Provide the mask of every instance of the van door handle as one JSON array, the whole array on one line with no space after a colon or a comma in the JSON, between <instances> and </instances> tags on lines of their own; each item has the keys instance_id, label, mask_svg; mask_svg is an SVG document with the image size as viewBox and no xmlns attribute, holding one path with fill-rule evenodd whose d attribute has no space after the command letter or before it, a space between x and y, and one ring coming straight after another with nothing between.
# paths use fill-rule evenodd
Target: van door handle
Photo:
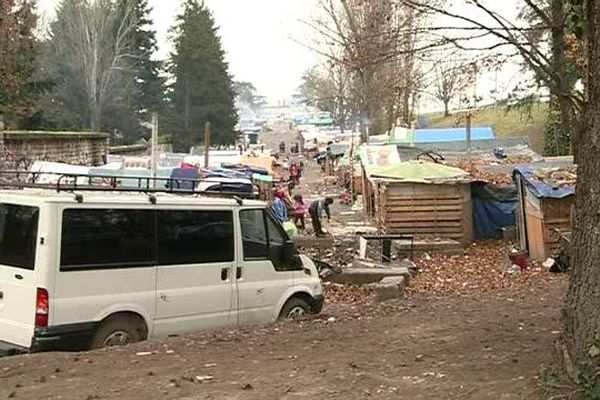
<instances>
[{"instance_id":1,"label":"van door handle","mask_svg":"<svg viewBox=\"0 0 600 400\"><path fill-rule=\"evenodd\" d=\"M242 278L242 267L237 267L236 272L236 279L238 280Z\"/></svg>"},{"instance_id":2,"label":"van door handle","mask_svg":"<svg viewBox=\"0 0 600 400\"><path fill-rule=\"evenodd\" d=\"M221 271L221 279L222 281L226 281L228 280L229 272L229 268L222 268Z\"/></svg>"},{"instance_id":3,"label":"van door handle","mask_svg":"<svg viewBox=\"0 0 600 400\"><path fill-rule=\"evenodd\" d=\"M20 274L15 274L15 275L14 277L18 280L23 280L23 276Z\"/></svg>"}]
</instances>

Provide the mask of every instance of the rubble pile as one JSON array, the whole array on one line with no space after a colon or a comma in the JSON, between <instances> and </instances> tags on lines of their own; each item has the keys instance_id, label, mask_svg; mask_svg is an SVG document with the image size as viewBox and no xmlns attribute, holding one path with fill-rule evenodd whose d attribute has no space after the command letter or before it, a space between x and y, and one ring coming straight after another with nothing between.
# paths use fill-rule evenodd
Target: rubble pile
<instances>
[{"instance_id":1,"label":"rubble pile","mask_svg":"<svg viewBox=\"0 0 600 400\"><path fill-rule=\"evenodd\" d=\"M511 272L511 264L508 258L509 250L505 243L499 241L475 243L465 250L464 254L452 256L445 255L425 256L414 260L421 272L412 279L410 286L406 289L410 293L419 293L439 295L461 295L476 294L496 289L532 285L540 281L557 279L557 277L538 265L533 265L530 269L517 273Z\"/></svg>"},{"instance_id":2,"label":"rubble pile","mask_svg":"<svg viewBox=\"0 0 600 400\"><path fill-rule=\"evenodd\" d=\"M462 159L456 162L454 166L459 168L469 173L474 179L484 181L496 185L509 185L513 184L512 175L511 171L501 172L490 172L485 170L486 167L503 165L510 166L508 165L525 164L532 162L532 157L528 156L512 156L505 158L492 161L479 159L471 160Z\"/></svg>"},{"instance_id":3,"label":"rubble pile","mask_svg":"<svg viewBox=\"0 0 600 400\"><path fill-rule=\"evenodd\" d=\"M301 253L316 261L318 261L326 264L334 271L338 271L342 268L351 266L356 253L356 238L352 237L347 238L341 237L335 237L335 242L333 248L325 251L313 248L300 248Z\"/></svg>"}]
</instances>

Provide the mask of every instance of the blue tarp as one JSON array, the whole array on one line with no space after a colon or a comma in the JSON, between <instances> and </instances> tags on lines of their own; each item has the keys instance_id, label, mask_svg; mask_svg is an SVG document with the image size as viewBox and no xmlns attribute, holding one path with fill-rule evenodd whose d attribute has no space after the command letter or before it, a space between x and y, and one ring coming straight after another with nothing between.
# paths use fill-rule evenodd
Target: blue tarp
<instances>
[{"instance_id":1,"label":"blue tarp","mask_svg":"<svg viewBox=\"0 0 600 400\"><path fill-rule=\"evenodd\" d=\"M414 135L414 142L418 143L466 141L466 128L440 128L438 129L416 129ZM471 129L471 140L488 140L496 138L492 127L475 127Z\"/></svg>"},{"instance_id":2,"label":"blue tarp","mask_svg":"<svg viewBox=\"0 0 600 400\"><path fill-rule=\"evenodd\" d=\"M473 203L474 219L475 237L478 239L500 239L502 233L501 228L506 227L515 226L516 223L515 214L517 203L513 201L505 202L484 199L474 198Z\"/></svg>"},{"instance_id":3,"label":"blue tarp","mask_svg":"<svg viewBox=\"0 0 600 400\"><path fill-rule=\"evenodd\" d=\"M561 199L575 194L575 185L572 185L556 187L549 184L536 178L535 173L536 167L532 165L525 165L521 166L518 166L514 169L513 174L516 182L516 176L520 175L525 185L536 198L550 198Z\"/></svg>"},{"instance_id":4,"label":"blue tarp","mask_svg":"<svg viewBox=\"0 0 600 400\"><path fill-rule=\"evenodd\" d=\"M198 170L194 169L174 168L171 174L171 179L173 179L173 189L178 190L188 190L193 191L195 188L196 182L199 178Z\"/></svg>"}]
</instances>

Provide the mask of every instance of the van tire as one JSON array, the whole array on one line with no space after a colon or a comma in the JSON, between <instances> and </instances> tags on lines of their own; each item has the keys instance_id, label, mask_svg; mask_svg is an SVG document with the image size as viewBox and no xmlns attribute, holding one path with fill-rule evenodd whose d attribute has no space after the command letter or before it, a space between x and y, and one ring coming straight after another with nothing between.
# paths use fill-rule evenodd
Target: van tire
<instances>
[{"instance_id":1,"label":"van tire","mask_svg":"<svg viewBox=\"0 0 600 400\"><path fill-rule=\"evenodd\" d=\"M140 322L135 318L121 316L113 318L110 318L102 322L96 331L90 345L90 349L98 349L106 347L122 346L141 341L144 339L144 328Z\"/></svg>"},{"instance_id":2,"label":"van tire","mask_svg":"<svg viewBox=\"0 0 600 400\"><path fill-rule=\"evenodd\" d=\"M282 309L278 318L279 321L300 319L308 315L311 311L309 304L304 300L298 297L291 297L285 304Z\"/></svg>"}]
</instances>

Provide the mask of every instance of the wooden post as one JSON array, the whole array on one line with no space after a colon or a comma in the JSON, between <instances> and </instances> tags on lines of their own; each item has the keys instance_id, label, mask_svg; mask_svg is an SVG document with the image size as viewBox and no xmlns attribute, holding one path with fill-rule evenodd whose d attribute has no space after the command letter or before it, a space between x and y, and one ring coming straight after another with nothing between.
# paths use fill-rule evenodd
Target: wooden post
<instances>
[{"instance_id":1,"label":"wooden post","mask_svg":"<svg viewBox=\"0 0 600 400\"><path fill-rule=\"evenodd\" d=\"M158 159L157 153L158 149L158 137L159 133L158 126L158 113L154 112L152 115L152 125L151 148L151 171L152 183L151 187L156 188L157 167Z\"/></svg>"},{"instance_id":2,"label":"wooden post","mask_svg":"<svg viewBox=\"0 0 600 400\"><path fill-rule=\"evenodd\" d=\"M209 155L210 147L211 131L211 127L210 122L206 122L205 127L205 136L204 140L205 154L205 160L204 164L205 168L209 168Z\"/></svg>"},{"instance_id":3,"label":"wooden post","mask_svg":"<svg viewBox=\"0 0 600 400\"><path fill-rule=\"evenodd\" d=\"M467 156L470 161L471 158L471 121L472 115L470 111L469 111L466 118L466 138Z\"/></svg>"}]
</instances>

